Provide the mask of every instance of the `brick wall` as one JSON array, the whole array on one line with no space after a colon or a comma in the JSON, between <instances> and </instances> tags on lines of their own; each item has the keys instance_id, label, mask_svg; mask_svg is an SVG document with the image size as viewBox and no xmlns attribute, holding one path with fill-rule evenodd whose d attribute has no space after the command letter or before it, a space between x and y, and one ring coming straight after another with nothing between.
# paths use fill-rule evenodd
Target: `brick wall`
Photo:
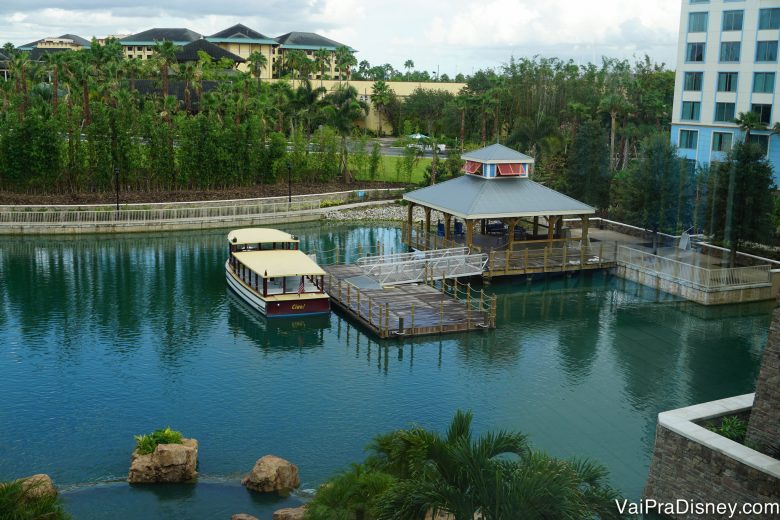
<instances>
[{"instance_id":1,"label":"brick wall","mask_svg":"<svg viewBox=\"0 0 780 520\"><path fill-rule=\"evenodd\" d=\"M752 409L746 441L755 443L765 451L780 450L780 306L774 310L767 343L764 353L756 388L754 405Z\"/></svg>"}]
</instances>

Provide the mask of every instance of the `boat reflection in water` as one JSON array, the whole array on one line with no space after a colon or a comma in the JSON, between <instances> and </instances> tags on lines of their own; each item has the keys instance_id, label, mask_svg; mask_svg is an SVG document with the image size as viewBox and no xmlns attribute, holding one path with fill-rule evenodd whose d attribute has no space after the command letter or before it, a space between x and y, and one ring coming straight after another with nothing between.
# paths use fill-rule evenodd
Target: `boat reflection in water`
<instances>
[{"instance_id":1,"label":"boat reflection in water","mask_svg":"<svg viewBox=\"0 0 780 520\"><path fill-rule=\"evenodd\" d=\"M287 350L295 350L314 349L323 346L325 330L331 328L331 316L323 314L294 317L277 317L269 319L263 315L256 312L236 294L228 288L227 292L228 308L228 327L235 337L242 336L263 350L279 352Z\"/></svg>"}]
</instances>

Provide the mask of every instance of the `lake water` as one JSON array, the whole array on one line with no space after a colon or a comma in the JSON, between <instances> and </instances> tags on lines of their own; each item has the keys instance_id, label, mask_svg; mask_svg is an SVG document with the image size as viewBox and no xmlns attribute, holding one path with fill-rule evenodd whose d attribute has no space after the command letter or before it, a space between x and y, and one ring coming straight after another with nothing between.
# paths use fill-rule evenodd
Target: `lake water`
<instances>
[{"instance_id":1,"label":"lake water","mask_svg":"<svg viewBox=\"0 0 780 520\"><path fill-rule=\"evenodd\" d=\"M473 410L475 431L503 428L524 431L535 446L558 456L588 456L608 466L613 484L630 498L639 498L649 469L657 412L752 391L766 337L773 302L710 308L687 303L602 273L530 283L519 279L496 282L487 289L499 296L496 331L380 343L335 312L325 319L267 322L230 293L224 281L225 230L150 235L0 238L0 480L45 472L63 489L67 507L78 519L121 518L225 518L242 510L268 519L272 510L301 502L297 495L284 499L249 494L237 483L261 455L277 454L299 465L304 488L313 488L349 463L363 458L365 445L378 433L415 424L443 431L456 408ZM200 441L200 482L195 486L132 487L121 481L126 477L134 435L169 425ZM366 247L381 239L388 249L400 250L400 230L392 228L307 223L284 228L301 236L303 248Z\"/></svg>"}]
</instances>

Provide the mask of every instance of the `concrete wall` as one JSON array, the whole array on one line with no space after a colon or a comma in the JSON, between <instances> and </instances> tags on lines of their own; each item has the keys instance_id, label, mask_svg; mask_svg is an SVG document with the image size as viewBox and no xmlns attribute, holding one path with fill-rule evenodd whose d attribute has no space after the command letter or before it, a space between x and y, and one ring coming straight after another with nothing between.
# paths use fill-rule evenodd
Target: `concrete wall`
<instances>
[{"instance_id":1,"label":"concrete wall","mask_svg":"<svg viewBox=\"0 0 780 520\"><path fill-rule=\"evenodd\" d=\"M717 419L724 416L744 413L753 403L753 394L703 404L659 414L655 445L648 479L644 493L644 499L652 498L660 502L674 502L679 499L705 503L771 503L780 501L780 462L708 430L697 423ZM728 518L724 516L685 514L672 517L681 519ZM751 517L738 514L732 518L746 519ZM776 514L761 518L779 518Z\"/></svg>"},{"instance_id":2,"label":"concrete wall","mask_svg":"<svg viewBox=\"0 0 780 520\"><path fill-rule=\"evenodd\" d=\"M747 436L747 440L756 444L766 451L780 450L780 306L774 310L767 343L763 356L761 368L757 382L754 406L751 413Z\"/></svg>"}]
</instances>

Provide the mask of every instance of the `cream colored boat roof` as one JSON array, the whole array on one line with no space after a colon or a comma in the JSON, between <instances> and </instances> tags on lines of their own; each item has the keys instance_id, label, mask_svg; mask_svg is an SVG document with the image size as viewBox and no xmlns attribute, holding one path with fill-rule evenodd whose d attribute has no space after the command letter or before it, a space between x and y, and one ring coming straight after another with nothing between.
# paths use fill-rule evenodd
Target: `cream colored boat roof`
<instances>
[{"instance_id":1,"label":"cream colored boat roof","mask_svg":"<svg viewBox=\"0 0 780 520\"><path fill-rule=\"evenodd\" d=\"M324 270L304 253L298 250L267 250L265 251L256 251L236 252L232 255L248 268L264 278L272 278L288 276L321 275L326 275Z\"/></svg>"},{"instance_id":2,"label":"cream colored boat roof","mask_svg":"<svg viewBox=\"0 0 780 520\"><path fill-rule=\"evenodd\" d=\"M244 228L231 231L228 235L228 241L232 244L254 244L279 242L283 242L287 243L292 242L296 243L300 242L290 234L276 229L268 228Z\"/></svg>"}]
</instances>

